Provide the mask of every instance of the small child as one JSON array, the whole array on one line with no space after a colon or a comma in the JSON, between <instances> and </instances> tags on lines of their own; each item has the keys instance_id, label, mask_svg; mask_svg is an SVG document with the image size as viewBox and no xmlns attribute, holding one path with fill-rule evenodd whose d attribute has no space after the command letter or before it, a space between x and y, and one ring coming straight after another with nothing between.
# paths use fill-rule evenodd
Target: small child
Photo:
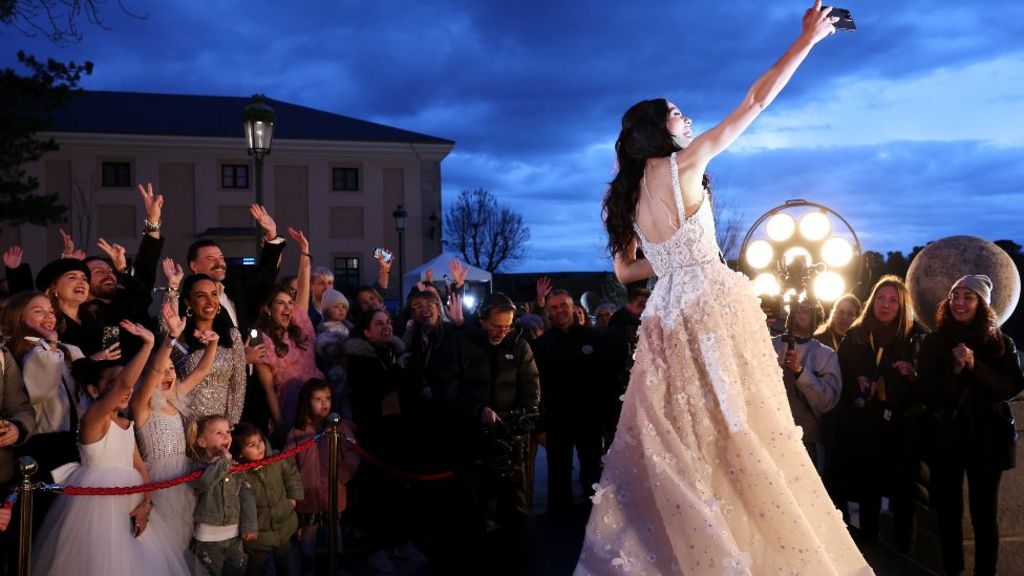
<instances>
[{"instance_id":1,"label":"small child","mask_svg":"<svg viewBox=\"0 0 1024 576\"><path fill-rule=\"evenodd\" d=\"M266 574L267 556L272 554L275 567L274 573L280 575L288 574L288 560L291 537L298 531L298 521L295 511L296 502L303 499L303 487L293 459L288 458L252 469L248 472L257 510L258 534L256 538L245 542L244 547L249 556L248 575L255 576ZM231 453L240 462L245 463L258 461L273 454L260 430L252 424L241 422L232 429Z\"/></svg>"},{"instance_id":2,"label":"small child","mask_svg":"<svg viewBox=\"0 0 1024 576\"><path fill-rule=\"evenodd\" d=\"M346 318L349 310L349 302L343 294L333 289L328 289L322 297L322 307L324 319L317 327L316 353L318 366L330 384L337 404L334 409L345 418L351 418L351 409L347 390L346 375L342 362L346 342L350 334L351 324ZM303 425L299 423L295 426L301 429Z\"/></svg>"},{"instance_id":3,"label":"small child","mask_svg":"<svg viewBox=\"0 0 1024 576\"><path fill-rule=\"evenodd\" d=\"M230 449L232 439L229 421L223 415L208 415L193 421L189 427L189 444L198 467L205 467L204 475L190 483L196 494L195 521L192 549L210 576L240 576L246 573L246 555L243 549L243 542L256 540L258 527L255 501L247 473L227 474L232 464Z\"/></svg>"},{"instance_id":4,"label":"small child","mask_svg":"<svg viewBox=\"0 0 1024 576\"><path fill-rule=\"evenodd\" d=\"M296 507L301 527L300 534L305 565L310 564L314 554L318 533L326 530L329 499L329 443L324 438L312 449L298 453L295 458L306 496ZM287 438L286 449L304 443L315 435L322 427L332 405L332 393L330 385L323 380L311 379L300 389L298 410L294 426ZM355 474L361 460L353 446L343 438L354 436L352 422L343 418L339 429L342 436L340 445L338 465L338 514L346 508L346 484Z\"/></svg>"}]
</instances>

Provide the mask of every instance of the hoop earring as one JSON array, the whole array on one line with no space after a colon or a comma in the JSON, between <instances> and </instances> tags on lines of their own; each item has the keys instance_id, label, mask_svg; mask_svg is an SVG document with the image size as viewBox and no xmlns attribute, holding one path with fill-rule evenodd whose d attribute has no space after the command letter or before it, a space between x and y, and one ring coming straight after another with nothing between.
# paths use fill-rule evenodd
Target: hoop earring
<instances>
[{"instance_id":1,"label":"hoop earring","mask_svg":"<svg viewBox=\"0 0 1024 576\"><path fill-rule=\"evenodd\" d=\"M186 308L186 312L185 313L187 317L192 317L193 315L194 314L192 309L190 308Z\"/></svg>"}]
</instances>

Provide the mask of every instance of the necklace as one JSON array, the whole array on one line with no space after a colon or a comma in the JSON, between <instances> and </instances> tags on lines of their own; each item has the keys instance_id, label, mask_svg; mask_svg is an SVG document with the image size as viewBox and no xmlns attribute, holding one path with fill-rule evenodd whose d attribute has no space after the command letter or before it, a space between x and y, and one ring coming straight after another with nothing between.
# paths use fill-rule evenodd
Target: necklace
<instances>
[{"instance_id":1,"label":"necklace","mask_svg":"<svg viewBox=\"0 0 1024 576\"><path fill-rule=\"evenodd\" d=\"M654 196L650 191L646 183L646 170L645 168L642 178L642 186L645 194L649 197L655 200L662 205L667 217L667 221L670 227L674 230L678 229L680 225L677 220L678 216L672 208L667 203L663 198Z\"/></svg>"}]
</instances>

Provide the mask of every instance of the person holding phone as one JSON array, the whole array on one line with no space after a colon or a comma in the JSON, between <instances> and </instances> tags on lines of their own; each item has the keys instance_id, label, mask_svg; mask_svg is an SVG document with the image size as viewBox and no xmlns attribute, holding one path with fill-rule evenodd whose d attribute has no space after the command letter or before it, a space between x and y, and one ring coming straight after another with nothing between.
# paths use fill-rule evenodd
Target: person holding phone
<instances>
[{"instance_id":1,"label":"person holding phone","mask_svg":"<svg viewBox=\"0 0 1024 576\"><path fill-rule=\"evenodd\" d=\"M716 241L706 169L712 158L725 151L774 100L815 45L835 31L830 13L818 0L803 15L801 33L779 60L753 84L746 97L722 122L699 135L693 133L691 120L674 104L664 99L645 100L625 112L616 146L618 170L604 199L604 216L616 275L623 284L658 276L640 323L635 359L614 441L606 456L604 471L592 497L593 507L575 575L628 574L871 574L817 475L790 410L780 368L750 280L723 263Z\"/></svg>"}]
</instances>

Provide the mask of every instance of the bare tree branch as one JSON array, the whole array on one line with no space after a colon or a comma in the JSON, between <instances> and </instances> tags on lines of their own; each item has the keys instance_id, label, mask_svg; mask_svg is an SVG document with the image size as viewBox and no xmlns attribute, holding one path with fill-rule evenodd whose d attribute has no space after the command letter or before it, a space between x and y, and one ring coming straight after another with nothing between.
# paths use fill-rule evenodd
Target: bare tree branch
<instances>
[{"instance_id":1,"label":"bare tree branch","mask_svg":"<svg viewBox=\"0 0 1024 576\"><path fill-rule=\"evenodd\" d=\"M109 0L0 0L0 23L15 28L27 36L32 37L41 34L55 45L64 46L80 42L83 36L78 23L84 17L87 22L105 30L110 29L100 14ZM149 15L133 13L123 4L122 0L118 0L117 4L121 11L134 18L146 19Z\"/></svg>"},{"instance_id":2,"label":"bare tree branch","mask_svg":"<svg viewBox=\"0 0 1024 576\"><path fill-rule=\"evenodd\" d=\"M457 202L444 213L444 228L445 246L458 252L465 261L472 265L494 272L523 258L530 235L529 230L523 223L522 216L509 208L498 204L497 199L486 189L462 190Z\"/></svg>"}]
</instances>

